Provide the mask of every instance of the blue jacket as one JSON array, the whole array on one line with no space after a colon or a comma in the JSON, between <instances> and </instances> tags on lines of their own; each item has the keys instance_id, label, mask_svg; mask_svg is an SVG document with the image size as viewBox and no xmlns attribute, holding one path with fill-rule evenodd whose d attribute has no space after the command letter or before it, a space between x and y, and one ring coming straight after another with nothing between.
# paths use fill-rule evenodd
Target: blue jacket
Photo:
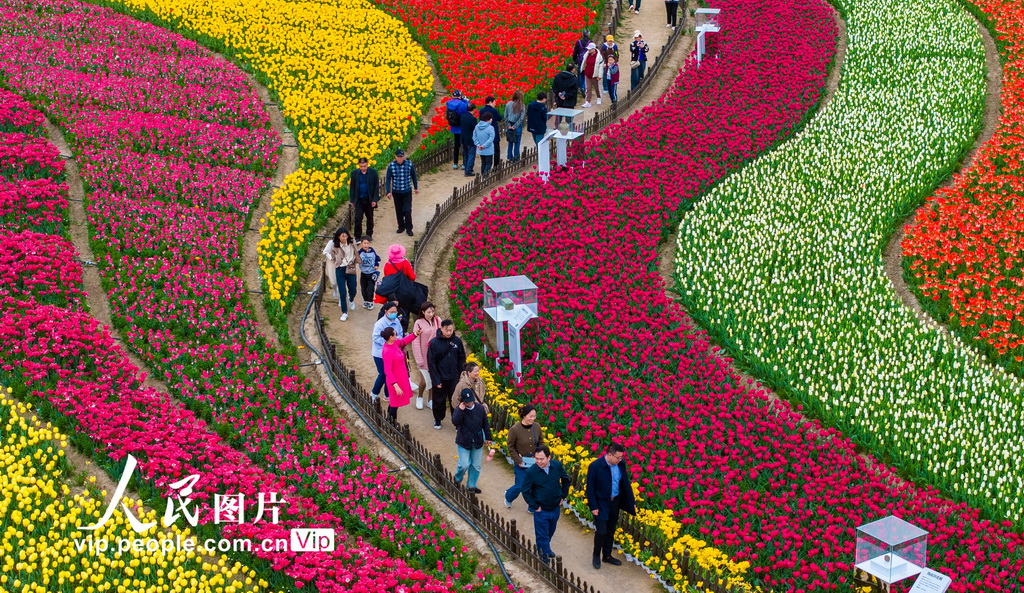
<instances>
[{"instance_id":1,"label":"blue jacket","mask_svg":"<svg viewBox=\"0 0 1024 593\"><path fill-rule=\"evenodd\" d=\"M608 515L610 507L612 487L612 478L611 469L606 460L604 454L590 464L588 468L586 483L586 493L590 510L600 510L598 517ZM621 477L619 485L619 509L630 514L635 514L635 502L630 475L624 461L620 461L618 465L621 472Z\"/></svg>"},{"instance_id":2,"label":"blue jacket","mask_svg":"<svg viewBox=\"0 0 1024 593\"><path fill-rule=\"evenodd\" d=\"M473 132L473 141L477 148L478 154L482 156L490 156L494 154L494 142L496 134L493 127L490 123L483 121L479 121L476 126Z\"/></svg>"},{"instance_id":3,"label":"blue jacket","mask_svg":"<svg viewBox=\"0 0 1024 593\"><path fill-rule=\"evenodd\" d=\"M526 117L527 121L527 131L534 133L545 133L547 128L547 107L543 102L537 101L533 101L527 107Z\"/></svg>"},{"instance_id":4,"label":"blue jacket","mask_svg":"<svg viewBox=\"0 0 1024 593\"><path fill-rule=\"evenodd\" d=\"M561 500L567 498L570 490L571 481L560 462L554 459L550 461L549 472L545 471L535 464L526 470L522 488L522 494L529 508L534 510L538 507L545 511L552 511L558 509Z\"/></svg>"},{"instance_id":5,"label":"blue jacket","mask_svg":"<svg viewBox=\"0 0 1024 593\"><path fill-rule=\"evenodd\" d=\"M453 98L446 103L446 110L450 110L456 112L461 116L467 112L469 103L466 99L458 98ZM461 134L461 124L458 126L450 126L452 134Z\"/></svg>"}]
</instances>

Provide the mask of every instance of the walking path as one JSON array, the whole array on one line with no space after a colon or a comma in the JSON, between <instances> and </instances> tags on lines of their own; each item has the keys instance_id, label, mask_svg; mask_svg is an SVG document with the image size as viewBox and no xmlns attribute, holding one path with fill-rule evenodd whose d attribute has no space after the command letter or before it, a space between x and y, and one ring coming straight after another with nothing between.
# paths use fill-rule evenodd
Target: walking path
<instances>
[{"instance_id":1,"label":"walking path","mask_svg":"<svg viewBox=\"0 0 1024 593\"><path fill-rule=\"evenodd\" d=\"M593 533L571 517L561 522L551 546L562 557L564 566L604 593L626 590L633 592L657 591L662 589L640 566L626 562L620 567L604 565L599 571L591 566ZM339 322L340 309L328 292L322 308L328 335L337 345L338 356L348 367L354 369L360 382L367 388L377 375L370 353L370 335L379 310L367 311L360 308L358 298L355 311L346 322ZM431 299L437 306L439 315L446 316L448 312L447 294L449 279L446 256L458 230L479 203L482 196L460 209L446 220L418 260L417 279L429 286ZM442 170L421 176L419 195L414 196L413 216L417 237L434 213L435 205L442 203L451 196L453 188L461 186L468 180L461 171L445 166ZM532 530L532 519L520 497L511 510L503 507L503 491L513 483L511 467L497 456L493 462L485 462L479 483L482 501L512 518L529 534ZM417 410L412 404L399 410L399 422L409 424L413 435L432 451L440 453L447 466L454 471L457 464L454 441L454 426L446 419L441 430L434 430L431 409ZM660 52L672 31L665 26L666 17L660 2L641 7L641 14L624 14L616 40L628 71L628 46L634 30L642 30L654 52ZM385 200L377 210L374 247L384 258L389 244L402 244L410 253L415 237L394 234L396 222L391 202ZM655 101L672 83L692 48L692 39L678 42L665 68L643 102L628 113L624 117ZM311 257L306 263L311 281L319 276L320 257ZM608 99L586 110L585 118L611 107ZM624 71L620 85L620 98L629 86L629 73ZM314 247L309 253L320 253L320 248ZM292 332L296 331L298 323L291 323ZM334 227L329 226L321 234L326 234ZM316 334L307 327L307 335ZM295 315L302 315L297 305ZM419 373L413 371L413 381Z\"/></svg>"}]
</instances>

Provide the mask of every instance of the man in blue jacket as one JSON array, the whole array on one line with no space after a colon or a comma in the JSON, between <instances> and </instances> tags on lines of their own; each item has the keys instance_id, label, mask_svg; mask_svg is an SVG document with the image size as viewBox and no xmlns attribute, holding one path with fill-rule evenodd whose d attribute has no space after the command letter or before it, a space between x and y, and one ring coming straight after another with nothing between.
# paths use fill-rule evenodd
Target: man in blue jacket
<instances>
[{"instance_id":1,"label":"man in blue jacket","mask_svg":"<svg viewBox=\"0 0 1024 593\"><path fill-rule=\"evenodd\" d=\"M536 100L530 103L527 108L527 129L532 135L536 145L538 145L547 131L547 126L548 112L546 104L547 94L541 91L537 96Z\"/></svg>"},{"instance_id":2,"label":"man in blue jacket","mask_svg":"<svg viewBox=\"0 0 1024 593\"><path fill-rule=\"evenodd\" d=\"M605 455L592 462L588 468L586 486L588 505L594 517L596 527L593 554L593 567L598 570L603 562L615 566L621 565L621 561L612 556L614 537L620 510L635 515L635 502L630 475L623 460L625 448L616 442L607 447Z\"/></svg>"},{"instance_id":3,"label":"man in blue jacket","mask_svg":"<svg viewBox=\"0 0 1024 593\"><path fill-rule=\"evenodd\" d=\"M550 449L544 445L536 447L534 455L535 464L528 468L525 474L522 490L523 496L529 508L533 513L537 547L541 554L542 561L547 562L556 555L550 548L550 542L556 530L561 504L569 495L571 480L560 462L552 459Z\"/></svg>"},{"instance_id":4,"label":"man in blue jacket","mask_svg":"<svg viewBox=\"0 0 1024 593\"><path fill-rule=\"evenodd\" d=\"M463 144L461 138L462 129L461 124L461 116L469 111L469 104L460 91L456 90L452 92L452 98L446 104L446 118L453 136L453 151L454 159L453 169L459 169L459 157Z\"/></svg>"}]
</instances>

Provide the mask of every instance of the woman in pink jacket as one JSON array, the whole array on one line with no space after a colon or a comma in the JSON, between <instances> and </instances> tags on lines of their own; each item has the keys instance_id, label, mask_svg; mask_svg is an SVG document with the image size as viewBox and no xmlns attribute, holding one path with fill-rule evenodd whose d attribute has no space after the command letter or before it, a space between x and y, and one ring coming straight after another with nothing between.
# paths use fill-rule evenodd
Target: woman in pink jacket
<instances>
[{"instance_id":1,"label":"woman in pink jacket","mask_svg":"<svg viewBox=\"0 0 1024 593\"><path fill-rule=\"evenodd\" d=\"M424 391L431 389L432 382L429 373L426 355L430 340L434 338L441 325L441 321L435 314L435 305L429 301L422 304L420 312L422 317L415 322L414 327L422 332L413 344L412 348L415 362L422 376L422 381L419 386L416 402L416 409L423 409ZM427 406L432 407L432 403L428 402Z\"/></svg>"},{"instance_id":2,"label":"woman in pink jacket","mask_svg":"<svg viewBox=\"0 0 1024 593\"><path fill-rule=\"evenodd\" d=\"M398 408L409 404L412 393L412 389L404 352L404 347L416 339L420 334L419 328L415 329L413 334L408 335L403 338L398 338L395 329L391 327L385 327L380 334L385 342L382 351L386 382L388 386L389 401L388 414L389 418L397 422L397 414Z\"/></svg>"}]
</instances>

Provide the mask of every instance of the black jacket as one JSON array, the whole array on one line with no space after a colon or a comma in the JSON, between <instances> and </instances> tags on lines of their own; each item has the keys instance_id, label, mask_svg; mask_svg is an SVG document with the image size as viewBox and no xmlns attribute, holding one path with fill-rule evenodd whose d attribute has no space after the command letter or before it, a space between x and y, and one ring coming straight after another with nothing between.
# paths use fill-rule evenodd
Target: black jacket
<instances>
[{"instance_id":1,"label":"black jacket","mask_svg":"<svg viewBox=\"0 0 1024 593\"><path fill-rule=\"evenodd\" d=\"M368 185L368 194L369 202L377 202L379 195L379 179L378 172L373 167L369 167L366 174ZM355 203L359 200L359 176L363 174L361 173L358 168L351 173L349 191L350 202Z\"/></svg>"},{"instance_id":2,"label":"black jacket","mask_svg":"<svg viewBox=\"0 0 1024 593\"><path fill-rule=\"evenodd\" d=\"M522 488L522 494L530 509L535 509L539 506L543 511L551 511L558 508L562 500L568 497L571 481L562 464L556 460L550 460L549 472L546 472L535 464L527 469Z\"/></svg>"},{"instance_id":3,"label":"black jacket","mask_svg":"<svg viewBox=\"0 0 1024 593\"><path fill-rule=\"evenodd\" d=\"M573 108L576 106L578 90L578 79L576 75L568 71L561 71L552 79L552 90L554 94L554 102L557 107L562 107ZM564 93L564 98L560 97L558 93Z\"/></svg>"},{"instance_id":4,"label":"black jacket","mask_svg":"<svg viewBox=\"0 0 1024 593\"><path fill-rule=\"evenodd\" d=\"M461 447L474 450L483 447L485 441L491 441L492 437L486 413L482 405L478 404L471 409L465 409L455 408L452 415L452 421L456 428L456 444Z\"/></svg>"},{"instance_id":5,"label":"black jacket","mask_svg":"<svg viewBox=\"0 0 1024 593\"><path fill-rule=\"evenodd\" d=\"M588 468L586 484L586 494L590 510L600 510L598 517L608 515L611 498L612 480L611 469L606 460L604 454L590 464ZM621 471L621 477L619 485L619 509L630 514L635 514L635 502L630 475L624 461L620 461L618 466Z\"/></svg>"},{"instance_id":6,"label":"black jacket","mask_svg":"<svg viewBox=\"0 0 1024 593\"><path fill-rule=\"evenodd\" d=\"M544 102L534 101L527 106L526 119L527 117L527 132L544 134L547 127L547 108Z\"/></svg>"},{"instance_id":7,"label":"black jacket","mask_svg":"<svg viewBox=\"0 0 1024 593\"><path fill-rule=\"evenodd\" d=\"M460 115L460 128L463 132L461 134L461 141L462 145L467 147L471 146L475 146L473 139L473 129L477 126L478 121L471 111Z\"/></svg>"},{"instance_id":8,"label":"black jacket","mask_svg":"<svg viewBox=\"0 0 1024 593\"><path fill-rule=\"evenodd\" d=\"M481 119L484 113L491 113L492 117L491 124L495 131L495 141L497 142L501 135L499 124L503 119L499 111L494 106L484 106L479 111Z\"/></svg>"},{"instance_id":9,"label":"black jacket","mask_svg":"<svg viewBox=\"0 0 1024 593\"><path fill-rule=\"evenodd\" d=\"M441 381L458 381L466 364L466 353L462 340L454 333L451 338L444 338L441 329L437 329L435 338L430 341L427 353L428 371L436 386Z\"/></svg>"}]
</instances>

